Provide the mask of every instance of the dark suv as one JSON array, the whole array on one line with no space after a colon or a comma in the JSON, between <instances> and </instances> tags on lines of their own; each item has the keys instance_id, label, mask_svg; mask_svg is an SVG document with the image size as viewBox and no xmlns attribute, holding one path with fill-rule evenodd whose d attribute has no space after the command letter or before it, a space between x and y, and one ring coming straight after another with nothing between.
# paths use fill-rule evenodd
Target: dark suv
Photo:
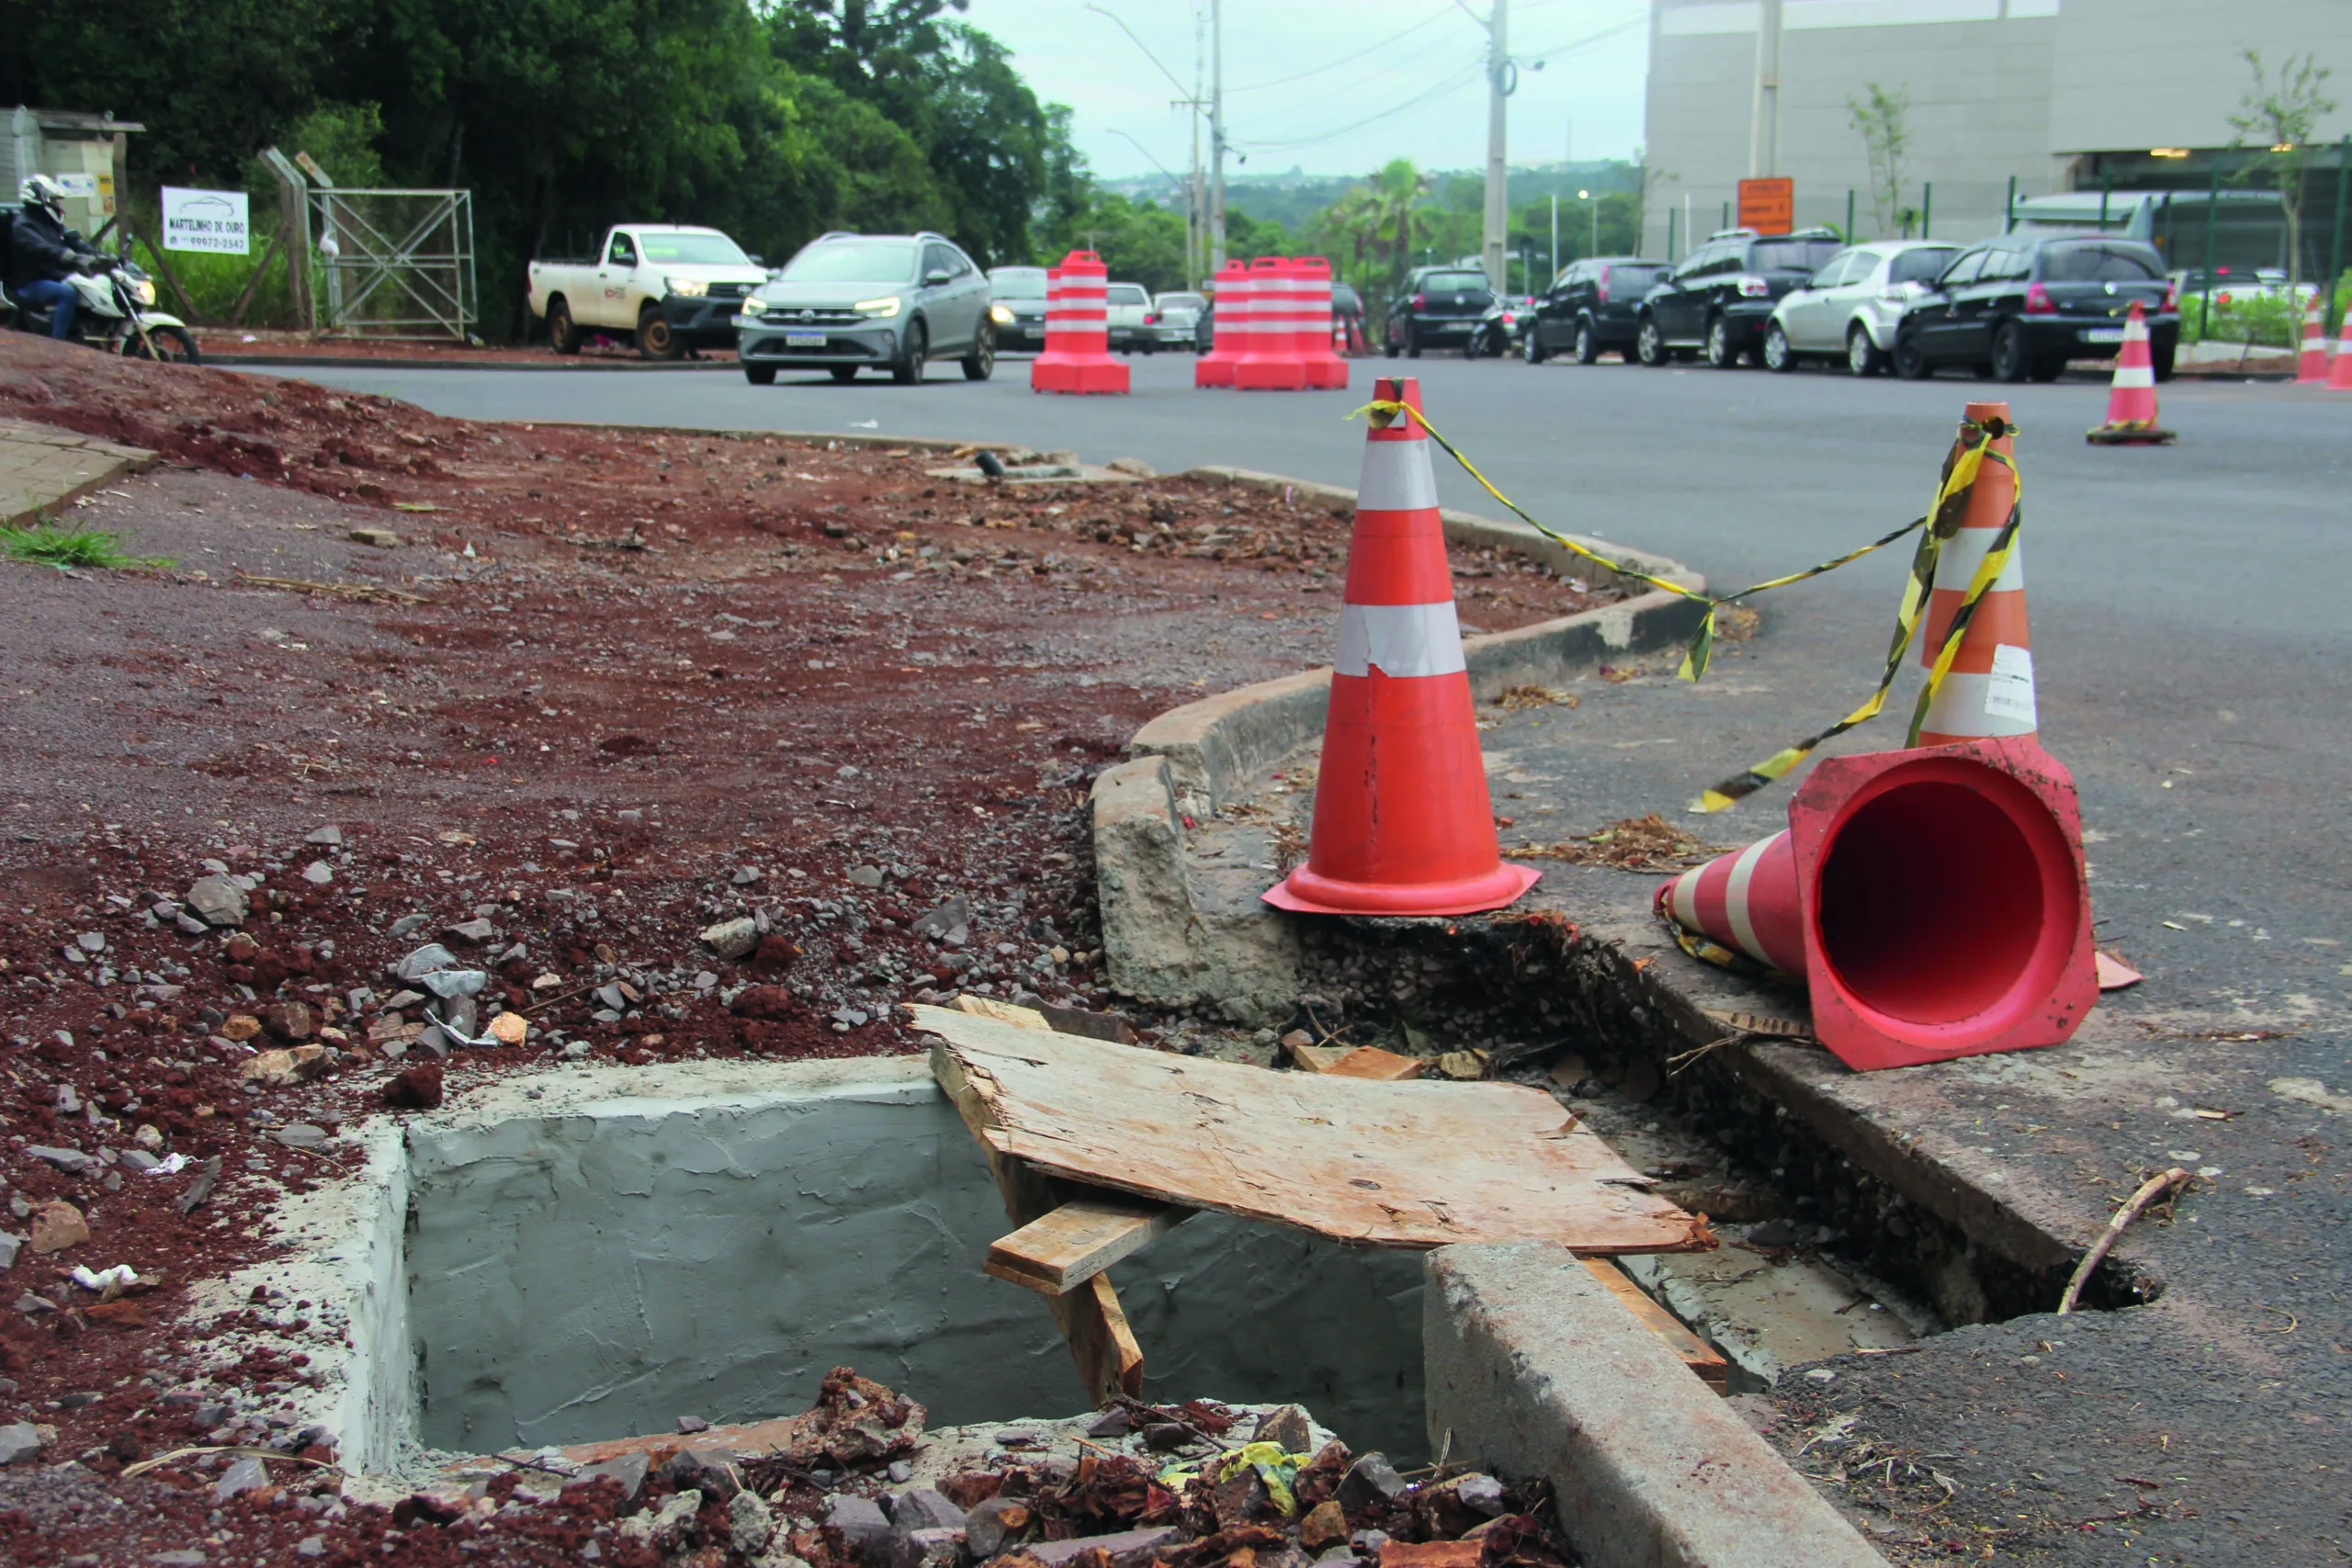
<instances>
[{"instance_id":1,"label":"dark suv","mask_svg":"<svg viewBox=\"0 0 2352 1568\"><path fill-rule=\"evenodd\" d=\"M1424 266L1413 270L1389 304L1384 335L1385 355L1419 357L1424 348L1442 344L1466 345L1494 298L1482 271L1456 266Z\"/></svg>"},{"instance_id":2,"label":"dark suv","mask_svg":"<svg viewBox=\"0 0 2352 1568\"><path fill-rule=\"evenodd\" d=\"M1812 229L1777 236L1761 236L1747 229L1718 231L1687 255L1642 303L1636 326L1636 354L1644 365L1657 367L1702 349L1710 366L1725 369L1759 355L1764 328L1779 299L1806 280L1844 244L1834 230Z\"/></svg>"},{"instance_id":3,"label":"dark suv","mask_svg":"<svg viewBox=\"0 0 2352 1568\"><path fill-rule=\"evenodd\" d=\"M1907 378L1924 378L1944 365L1962 365L1985 370L2000 381L2053 380L2073 357L2111 357L2123 338L2125 318L2135 299L2145 311L2154 378L2171 378L2179 333L2177 292L2158 252L2147 243L2110 237L2045 237L2014 233L1971 246L1906 310L1898 325L1893 356L1896 373Z\"/></svg>"},{"instance_id":4,"label":"dark suv","mask_svg":"<svg viewBox=\"0 0 2352 1568\"><path fill-rule=\"evenodd\" d=\"M1668 270L1665 263L1642 258L1613 256L1581 259L1562 270L1548 291L1537 298L1534 322L1522 337L1523 351L1529 363L1539 363L1555 352L1572 351L1578 363L1591 364L1604 352L1614 350L1630 359L1635 339L1641 301Z\"/></svg>"}]
</instances>

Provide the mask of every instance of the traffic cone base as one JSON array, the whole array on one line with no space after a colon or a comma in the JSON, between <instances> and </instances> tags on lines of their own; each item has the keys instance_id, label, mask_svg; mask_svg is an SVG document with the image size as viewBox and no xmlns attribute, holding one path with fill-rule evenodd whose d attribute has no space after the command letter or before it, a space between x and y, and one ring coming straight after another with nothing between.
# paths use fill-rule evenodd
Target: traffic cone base
<instances>
[{"instance_id":1,"label":"traffic cone base","mask_svg":"<svg viewBox=\"0 0 2352 1568\"><path fill-rule=\"evenodd\" d=\"M2061 1043L2071 1037L2098 995L2078 809L2071 775L2029 738L1823 760L1790 803L1788 830L1661 886L1660 909L1683 927L1806 980L1816 1038L1851 1068L1867 1070Z\"/></svg>"},{"instance_id":2,"label":"traffic cone base","mask_svg":"<svg viewBox=\"0 0 2352 1568\"><path fill-rule=\"evenodd\" d=\"M1541 873L1501 862L1461 641L1417 381L1383 379L1375 395L1406 405L1407 413L1376 420L1368 432L1315 800L1308 861L1263 895L1268 903L1293 911L1368 915L1465 914L1504 906L1522 895Z\"/></svg>"}]
</instances>

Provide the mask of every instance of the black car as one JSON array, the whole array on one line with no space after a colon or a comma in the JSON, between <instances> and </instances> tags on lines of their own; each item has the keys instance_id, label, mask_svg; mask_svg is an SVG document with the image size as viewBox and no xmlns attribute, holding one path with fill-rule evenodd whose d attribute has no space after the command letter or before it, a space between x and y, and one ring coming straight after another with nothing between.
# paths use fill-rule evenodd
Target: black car
<instances>
[{"instance_id":1,"label":"black car","mask_svg":"<svg viewBox=\"0 0 2352 1568\"><path fill-rule=\"evenodd\" d=\"M1454 266L1426 266L1414 269L1389 304L1384 333L1384 350L1387 355L1419 357L1425 347L1443 345L1465 345L1494 299L1483 271Z\"/></svg>"},{"instance_id":2,"label":"black car","mask_svg":"<svg viewBox=\"0 0 2352 1568\"><path fill-rule=\"evenodd\" d=\"M1809 229L1774 237L1742 229L1718 231L1687 255L1642 301L1635 329L1636 355L1645 366L1661 366L1700 349L1711 366L1724 369L1759 355L1764 327L1780 298L1812 276L1844 243L1833 230Z\"/></svg>"},{"instance_id":3,"label":"black car","mask_svg":"<svg viewBox=\"0 0 2352 1568\"><path fill-rule=\"evenodd\" d=\"M988 275L991 302L989 313L1000 348L1010 350L1044 350L1048 277L1046 267L1010 265L990 269Z\"/></svg>"},{"instance_id":4,"label":"black car","mask_svg":"<svg viewBox=\"0 0 2352 1568\"><path fill-rule=\"evenodd\" d=\"M2061 237L2013 233L1968 247L1905 312L1898 324L1893 357L1896 374L1916 380L1952 364L1979 368L2006 382L2053 380L2073 357L2112 357L2122 339L2129 309L2136 300L2145 312L2154 378L2171 378L2180 328L2177 294L2157 250L2143 243L2103 236Z\"/></svg>"},{"instance_id":5,"label":"black car","mask_svg":"<svg viewBox=\"0 0 2352 1568\"><path fill-rule=\"evenodd\" d=\"M1641 302L1669 269L1665 263L1638 257L1612 256L1580 259L1561 271L1549 289L1536 299L1534 323L1521 338L1526 359L1538 364L1555 352L1572 352L1579 364L1593 364L1601 353L1614 350L1629 360L1636 339Z\"/></svg>"}]
</instances>

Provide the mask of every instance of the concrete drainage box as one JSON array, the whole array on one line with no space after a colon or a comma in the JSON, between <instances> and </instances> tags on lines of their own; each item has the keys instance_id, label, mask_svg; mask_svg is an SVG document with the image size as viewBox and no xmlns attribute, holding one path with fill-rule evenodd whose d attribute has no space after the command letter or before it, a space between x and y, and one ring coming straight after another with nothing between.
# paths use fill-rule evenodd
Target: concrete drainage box
<instances>
[{"instance_id":1,"label":"concrete drainage box","mask_svg":"<svg viewBox=\"0 0 2352 1568\"><path fill-rule=\"evenodd\" d=\"M406 1188L405 1235L379 1226L371 1248L401 1251L345 1272L353 1281L406 1280L404 1338L396 1303L346 1303L381 1330L354 1335L347 1397L337 1411L346 1463L383 1470L408 1442L468 1453L669 1431L682 1413L734 1423L799 1412L831 1366L849 1364L925 1402L936 1425L1014 1419L1087 1404L1043 1300L980 1272L989 1242L1012 1229L975 1144L918 1057L775 1065L700 1063L650 1070L581 1068L501 1081L377 1143L368 1182ZM1148 1395L1303 1404L1356 1445L1414 1457L1423 1450L1419 1254L1348 1249L1318 1239L1204 1213L1118 1268L1115 1282L1148 1359Z\"/></svg>"}]
</instances>

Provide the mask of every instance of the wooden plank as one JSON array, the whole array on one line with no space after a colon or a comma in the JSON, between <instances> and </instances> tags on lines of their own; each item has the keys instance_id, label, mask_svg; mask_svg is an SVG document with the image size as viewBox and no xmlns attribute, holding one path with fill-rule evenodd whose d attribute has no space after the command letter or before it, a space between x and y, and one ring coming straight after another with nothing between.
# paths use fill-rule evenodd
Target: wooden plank
<instances>
[{"instance_id":1,"label":"wooden plank","mask_svg":"<svg viewBox=\"0 0 2352 1568\"><path fill-rule=\"evenodd\" d=\"M1332 1075L1285 1073L1012 1027L986 1019L919 1004L909 1009L917 1026L944 1038L933 1054L934 1072L986 1147L1085 1186L1111 1188L1178 1207L1205 1208L1364 1245L1420 1248L1462 1243L1547 1239L1589 1254L1702 1249L1714 1244L1702 1221L1648 1191L1650 1184L1542 1091L1505 1083L1377 1083ZM1023 1224L1044 1213L1013 1215Z\"/></svg>"},{"instance_id":2,"label":"wooden plank","mask_svg":"<svg viewBox=\"0 0 2352 1568\"><path fill-rule=\"evenodd\" d=\"M992 1244L983 1269L988 1274L1049 1295L1062 1295L1135 1252L1190 1215L1190 1211L1142 1204L1130 1200L1105 1198L1070 1201Z\"/></svg>"},{"instance_id":3,"label":"wooden plank","mask_svg":"<svg viewBox=\"0 0 2352 1568\"><path fill-rule=\"evenodd\" d=\"M1035 1009L965 993L956 998L957 1010L975 1016L989 1018L1015 1027L1036 1031L1050 1031L1053 1026L1043 1014Z\"/></svg>"},{"instance_id":4,"label":"wooden plank","mask_svg":"<svg viewBox=\"0 0 2352 1568\"><path fill-rule=\"evenodd\" d=\"M1677 1353L1685 1365L1718 1393L1727 1393L1727 1360L1649 1295L1610 1258L1588 1256L1582 1259L1591 1275L1628 1307L1640 1321Z\"/></svg>"},{"instance_id":5,"label":"wooden plank","mask_svg":"<svg viewBox=\"0 0 2352 1568\"><path fill-rule=\"evenodd\" d=\"M1107 1275L1098 1274L1067 1294L1048 1295L1046 1302L1071 1353L1088 1396L1100 1404L1117 1394L1141 1397L1144 1359ZM1011 1220L1018 1226L1044 1217L1080 1195L1077 1190L992 1145L988 1134L990 1112L978 1083L942 1047L932 1055L933 1071L980 1145ZM989 1026L1036 1038L1038 1033L991 1021Z\"/></svg>"},{"instance_id":6,"label":"wooden plank","mask_svg":"<svg viewBox=\"0 0 2352 1568\"><path fill-rule=\"evenodd\" d=\"M1377 1047L1364 1046L1347 1053L1327 1071L1340 1077L1383 1082L1404 1081L1420 1077L1428 1064L1420 1058L1393 1053Z\"/></svg>"}]
</instances>

